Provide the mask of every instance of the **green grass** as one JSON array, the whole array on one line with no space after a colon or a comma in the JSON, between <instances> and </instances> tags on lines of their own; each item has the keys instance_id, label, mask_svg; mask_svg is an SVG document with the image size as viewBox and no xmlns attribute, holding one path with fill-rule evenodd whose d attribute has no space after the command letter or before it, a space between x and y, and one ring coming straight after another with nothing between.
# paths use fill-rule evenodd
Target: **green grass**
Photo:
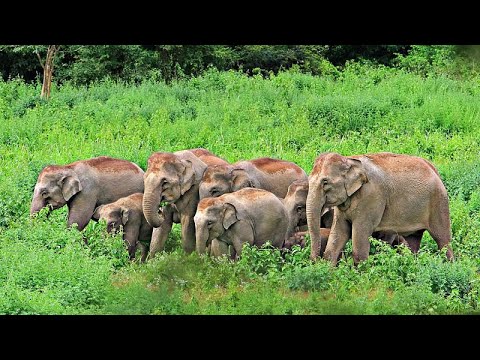
<instances>
[{"instance_id":1,"label":"green grass","mask_svg":"<svg viewBox=\"0 0 480 360\"><path fill-rule=\"evenodd\" d=\"M455 80L442 76L423 77L400 70L352 64L335 77L317 77L290 71L265 79L260 76L248 77L238 72L209 71L200 77L172 83L148 82L135 86L107 81L84 87L54 87L50 102L39 100L40 85L27 85L18 80L0 83L0 313L7 314L464 314L478 313L480 253L480 167L478 163L480 128L480 79ZM308 248L285 254L271 248L246 248L239 262L184 254L181 249L179 225L175 225L164 252L147 264L130 263L120 237L106 236L104 224L90 223L82 233L65 228L67 209L56 210L47 220L43 213L36 220L29 219L29 207L38 172L47 164L63 164L100 155L107 155L131 160L145 169L148 158L153 151L174 151L196 147L204 147L231 162L265 156L277 157L295 162L309 173L318 154L327 151L335 151L345 155L386 151L423 156L436 165L449 192L455 262L447 263L429 235L425 233L419 254L414 256L406 248L394 249L372 239L371 257L356 268L352 264L350 242L345 249L346 256L335 269L322 260L310 263Z\"/></svg>"}]
</instances>

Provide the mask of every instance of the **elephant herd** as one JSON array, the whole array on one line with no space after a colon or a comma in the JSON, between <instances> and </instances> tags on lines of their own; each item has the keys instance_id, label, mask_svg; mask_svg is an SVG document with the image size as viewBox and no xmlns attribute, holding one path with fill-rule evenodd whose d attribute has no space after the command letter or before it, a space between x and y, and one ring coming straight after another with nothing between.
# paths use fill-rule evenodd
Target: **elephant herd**
<instances>
[{"instance_id":1,"label":"elephant herd","mask_svg":"<svg viewBox=\"0 0 480 360\"><path fill-rule=\"evenodd\" d=\"M311 260L321 256L336 264L347 241L352 238L353 258L355 264L368 257L371 236L393 244L405 244L414 252L418 251L423 232L428 231L440 249L446 247L447 258L453 261L448 196L438 172L429 161L415 156L388 153L342 156L336 153L324 153L317 157L310 175L293 162L270 158L260 158L231 164L203 148L173 152L155 152L149 158L146 172L130 161L103 156L74 162L66 165L48 165L40 172L34 191L30 211L32 216L45 207L52 210L68 205L67 226L77 223L78 230L83 230L90 220L106 220L108 232L122 231L130 258L134 260L137 247L141 252L141 262L163 250L173 223L180 223L182 246L185 252L208 253L213 256L229 255L233 258L240 256L244 243L260 246L268 241L277 248L291 248L294 244L304 245L307 232L311 237Z\"/></svg>"}]
</instances>

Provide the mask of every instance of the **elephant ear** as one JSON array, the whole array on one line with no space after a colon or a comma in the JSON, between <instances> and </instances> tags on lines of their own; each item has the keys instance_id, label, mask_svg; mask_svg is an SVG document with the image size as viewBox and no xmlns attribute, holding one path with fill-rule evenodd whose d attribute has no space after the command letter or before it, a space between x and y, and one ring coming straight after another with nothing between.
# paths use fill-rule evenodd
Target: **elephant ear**
<instances>
[{"instance_id":1,"label":"elephant ear","mask_svg":"<svg viewBox=\"0 0 480 360\"><path fill-rule=\"evenodd\" d=\"M181 171L181 182L180 186L181 194L182 195L190 189L194 183L195 179L195 172L192 161L188 160L181 160L182 166L183 164Z\"/></svg>"},{"instance_id":2,"label":"elephant ear","mask_svg":"<svg viewBox=\"0 0 480 360\"><path fill-rule=\"evenodd\" d=\"M130 212L131 211L127 208L123 207L121 208L122 220L122 224L125 226L129 218Z\"/></svg>"},{"instance_id":3,"label":"elephant ear","mask_svg":"<svg viewBox=\"0 0 480 360\"><path fill-rule=\"evenodd\" d=\"M232 191L236 191L246 187L254 187L252 182L246 170L242 169L234 169L232 172Z\"/></svg>"},{"instance_id":4,"label":"elephant ear","mask_svg":"<svg viewBox=\"0 0 480 360\"><path fill-rule=\"evenodd\" d=\"M82 190L82 186L77 175L74 173L64 176L61 180L62 185L61 185L63 197L64 197L65 201L69 201L73 196Z\"/></svg>"},{"instance_id":5,"label":"elephant ear","mask_svg":"<svg viewBox=\"0 0 480 360\"><path fill-rule=\"evenodd\" d=\"M104 205L101 205L99 206L95 209L93 214L92 217L93 219L98 221L100 218L100 212Z\"/></svg>"},{"instance_id":6,"label":"elephant ear","mask_svg":"<svg viewBox=\"0 0 480 360\"><path fill-rule=\"evenodd\" d=\"M362 163L360 160L354 159L349 158L347 161L349 166L348 170L345 176L346 178L345 186L348 196L350 196L360 189L363 184L368 182L368 178Z\"/></svg>"},{"instance_id":7,"label":"elephant ear","mask_svg":"<svg viewBox=\"0 0 480 360\"><path fill-rule=\"evenodd\" d=\"M232 225L238 221L238 219L236 215L236 208L230 203L225 203L224 206L224 210L223 227L226 229L230 228Z\"/></svg>"}]
</instances>

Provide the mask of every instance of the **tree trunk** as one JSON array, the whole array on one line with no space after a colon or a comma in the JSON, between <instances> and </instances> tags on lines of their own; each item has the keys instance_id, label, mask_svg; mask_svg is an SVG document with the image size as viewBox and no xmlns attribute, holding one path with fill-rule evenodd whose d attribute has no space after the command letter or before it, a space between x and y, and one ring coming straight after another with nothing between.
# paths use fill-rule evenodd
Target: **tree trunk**
<instances>
[{"instance_id":1,"label":"tree trunk","mask_svg":"<svg viewBox=\"0 0 480 360\"><path fill-rule=\"evenodd\" d=\"M46 59L44 65L42 62L38 53L37 54L44 71L43 74L43 81L41 93L41 98L48 100L50 96L51 88L52 77L54 68L54 58L57 51L58 53L59 46L55 45L49 45L47 51Z\"/></svg>"}]
</instances>

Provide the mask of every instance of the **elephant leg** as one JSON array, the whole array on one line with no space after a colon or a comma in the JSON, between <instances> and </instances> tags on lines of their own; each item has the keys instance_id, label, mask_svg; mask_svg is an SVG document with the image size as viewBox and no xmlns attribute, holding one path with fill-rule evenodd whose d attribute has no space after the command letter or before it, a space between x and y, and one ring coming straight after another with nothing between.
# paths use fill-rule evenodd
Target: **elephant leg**
<instances>
[{"instance_id":1,"label":"elephant leg","mask_svg":"<svg viewBox=\"0 0 480 360\"><path fill-rule=\"evenodd\" d=\"M231 235L232 244L234 249L236 253L236 258L242 255L241 254L244 243L248 243L253 246L255 240L253 230L251 226L247 223L241 220L232 226Z\"/></svg>"},{"instance_id":2,"label":"elephant leg","mask_svg":"<svg viewBox=\"0 0 480 360\"><path fill-rule=\"evenodd\" d=\"M162 222L161 226L157 228L153 228L150 245L150 251L149 249L148 259L152 259L158 251L163 251L165 243L171 230L172 226L172 221L167 221Z\"/></svg>"},{"instance_id":3,"label":"elephant leg","mask_svg":"<svg viewBox=\"0 0 480 360\"><path fill-rule=\"evenodd\" d=\"M141 252L141 260L140 260L142 263L145 262L148 254L148 247L141 242L137 242L139 243L137 245Z\"/></svg>"},{"instance_id":4,"label":"elephant leg","mask_svg":"<svg viewBox=\"0 0 480 360\"><path fill-rule=\"evenodd\" d=\"M359 262L368 258L370 249L370 243L369 238L373 232L373 226L368 226L365 222L361 221L362 222L355 222L352 226L352 251L353 255L354 265L358 265Z\"/></svg>"},{"instance_id":5,"label":"elephant leg","mask_svg":"<svg viewBox=\"0 0 480 360\"><path fill-rule=\"evenodd\" d=\"M81 231L86 227L93 215L95 208L96 200L91 201L80 197L76 197L68 206L68 215L67 226L71 227L75 222L79 231Z\"/></svg>"},{"instance_id":6,"label":"elephant leg","mask_svg":"<svg viewBox=\"0 0 480 360\"><path fill-rule=\"evenodd\" d=\"M188 254L192 253L195 249L196 242L195 233L195 224L192 216L181 214L181 223L182 245L184 251Z\"/></svg>"},{"instance_id":7,"label":"elephant leg","mask_svg":"<svg viewBox=\"0 0 480 360\"><path fill-rule=\"evenodd\" d=\"M403 237L403 242L401 238L399 241L399 244L404 244L408 246L410 250L414 253L416 253L419 251L420 245L424 230L419 230L421 231L418 231L413 234Z\"/></svg>"},{"instance_id":8,"label":"elephant leg","mask_svg":"<svg viewBox=\"0 0 480 360\"><path fill-rule=\"evenodd\" d=\"M210 255L216 257L222 256L228 254L229 254L228 244L224 242L217 239L213 239L211 243L211 248Z\"/></svg>"},{"instance_id":9,"label":"elephant leg","mask_svg":"<svg viewBox=\"0 0 480 360\"><path fill-rule=\"evenodd\" d=\"M451 232L450 219L448 213L442 212L438 209L439 214L430 219L430 226L427 230L436 242L439 249L442 249L443 247L447 247L447 251L446 253L447 259L453 261L454 259L453 251L451 247Z\"/></svg>"},{"instance_id":10,"label":"elephant leg","mask_svg":"<svg viewBox=\"0 0 480 360\"><path fill-rule=\"evenodd\" d=\"M352 227L350 223L346 220L340 212L338 212L339 214L335 216L330 233L326 241L326 245L325 250L323 254L323 258L331 261L332 265L336 265L337 262L346 243L350 239L352 232Z\"/></svg>"}]
</instances>

